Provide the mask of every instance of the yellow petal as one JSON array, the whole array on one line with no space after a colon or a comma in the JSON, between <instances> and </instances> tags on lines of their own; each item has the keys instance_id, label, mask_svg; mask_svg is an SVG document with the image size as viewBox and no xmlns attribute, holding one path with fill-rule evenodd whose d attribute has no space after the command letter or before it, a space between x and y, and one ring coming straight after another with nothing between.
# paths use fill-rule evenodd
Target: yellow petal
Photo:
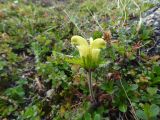
<instances>
[{"instance_id":1,"label":"yellow petal","mask_svg":"<svg viewBox=\"0 0 160 120\"><path fill-rule=\"evenodd\" d=\"M87 56L89 53L89 48L85 46L77 46L77 47L79 51L80 57L82 58L83 57L87 57Z\"/></svg>"},{"instance_id":2,"label":"yellow petal","mask_svg":"<svg viewBox=\"0 0 160 120\"><path fill-rule=\"evenodd\" d=\"M87 40L80 36L75 35L75 37L74 35L71 39L71 43L75 45L81 46L85 46L88 47L88 43Z\"/></svg>"},{"instance_id":3,"label":"yellow petal","mask_svg":"<svg viewBox=\"0 0 160 120\"><path fill-rule=\"evenodd\" d=\"M92 60L95 62L97 62L99 57L100 49L92 49Z\"/></svg>"},{"instance_id":4,"label":"yellow petal","mask_svg":"<svg viewBox=\"0 0 160 120\"><path fill-rule=\"evenodd\" d=\"M96 49L101 48L105 48L106 47L106 43L102 38L98 38L94 40L91 45L91 48Z\"/></svg>"},{"instance_id":5,"label":"yellow petal","mask_svg":"<svg viewBox=\"0 0 160 120\"><path fill-rule=\"evenodd\" d=\"M92 36L89 40L90 44L91 45L93 41L93 40Z\"/></svg>"}]
</instances>

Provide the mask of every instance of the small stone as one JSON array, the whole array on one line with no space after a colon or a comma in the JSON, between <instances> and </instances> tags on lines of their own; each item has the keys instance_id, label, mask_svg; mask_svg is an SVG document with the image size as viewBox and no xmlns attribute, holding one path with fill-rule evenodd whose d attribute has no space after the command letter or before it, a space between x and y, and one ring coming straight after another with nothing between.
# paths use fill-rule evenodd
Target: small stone
<instances>
[{"instance_id":1,"label":"small stone","mask_svg":"<svg viewBox=\"0 0 160 120\"><path fill-rule=\"evenodd\" d=\"M46 96L48 99L52 99L52 98L54 94L54 89L50 89L46 92Z\"/></svg>"},{"instance_id":2,"label":"small stone","mask_svg":"<svg viewBox=\"0 0 160 120\"><path fill-rule=\"evenodd\" d=\"M155 42L155 43L147 53L151 55L160 54L160 47L159 49L160 41L160 4L152 8L147 11L142 15L143 17L142 16L143 21L146 26L149 26L153 28L153 39Z\"/></svg>"}]
</instances>

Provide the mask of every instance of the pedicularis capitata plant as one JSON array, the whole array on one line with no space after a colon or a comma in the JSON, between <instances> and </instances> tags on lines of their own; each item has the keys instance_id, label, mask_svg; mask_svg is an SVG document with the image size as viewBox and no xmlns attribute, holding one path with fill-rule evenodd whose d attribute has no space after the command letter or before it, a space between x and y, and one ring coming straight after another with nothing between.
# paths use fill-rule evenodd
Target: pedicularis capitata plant
<instances>
[{"instance_id":1,"label":"pedicularis capitata plant","mask_svg":"<svg viewBox=\"0 0 160 120\"><path fill-rule=\"evenodd\" d=\"M93 103L97 103L97 102L94 95L92 85L92 72L98 67L100 63L99 56L101 49L101 48L105 48L106 47L106 43L102 38L98 38L94 40L91 38L90 37L89 42L85 39L83 37L79 36L76 35L71 38L71 44L76 45L76 47L77 47L79 51L80 57L82 64L81 64L83 68L87 71L88 75L88 80L89 90L91 97Z\"/></svg>"}]
</instances>

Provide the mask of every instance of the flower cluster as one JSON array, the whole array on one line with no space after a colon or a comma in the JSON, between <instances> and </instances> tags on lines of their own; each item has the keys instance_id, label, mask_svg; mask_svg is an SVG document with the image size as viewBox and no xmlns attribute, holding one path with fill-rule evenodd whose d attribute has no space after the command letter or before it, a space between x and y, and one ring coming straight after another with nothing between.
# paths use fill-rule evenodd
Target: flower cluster
<instances>
[{"instance_id":1,"label":"flower cluster","mask_svg":"<svg viewBox=\"0 0 160 120\"><path fill-rule=\"evenodd\" d=\"M79 51L79 53L83 63L83 67L88 70L89 69L93 69L97 67L99 63L99 58L100 50L101 48L105 48L106 47L106 43L102 38L98 38L94 40L92 39L89 40L89 44L87 41L87 40L80 36L76 36L78 35L74 36L71 39L71 43L77 47Z\"/></svg>"}]
</instances>

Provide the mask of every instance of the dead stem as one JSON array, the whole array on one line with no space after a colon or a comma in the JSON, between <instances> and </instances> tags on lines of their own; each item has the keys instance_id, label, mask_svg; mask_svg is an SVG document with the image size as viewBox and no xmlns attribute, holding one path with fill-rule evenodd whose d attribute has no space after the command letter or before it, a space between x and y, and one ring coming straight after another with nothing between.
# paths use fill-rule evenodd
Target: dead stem
<instances>
[{"instance_id":1,"label":"dead stem","mask_svg":"<svg viewBox=\"0 0 160 120\"><path fill-rule=\"evenodd\" d=\"M120 78L120 83L123 89L128 100L131 106L131 112L135 120L139 120L138 119L136 115L136 113L134 109L131 101L127 94L127 93L122 83L121 79Z\"/></svg>"}]
</instances>

